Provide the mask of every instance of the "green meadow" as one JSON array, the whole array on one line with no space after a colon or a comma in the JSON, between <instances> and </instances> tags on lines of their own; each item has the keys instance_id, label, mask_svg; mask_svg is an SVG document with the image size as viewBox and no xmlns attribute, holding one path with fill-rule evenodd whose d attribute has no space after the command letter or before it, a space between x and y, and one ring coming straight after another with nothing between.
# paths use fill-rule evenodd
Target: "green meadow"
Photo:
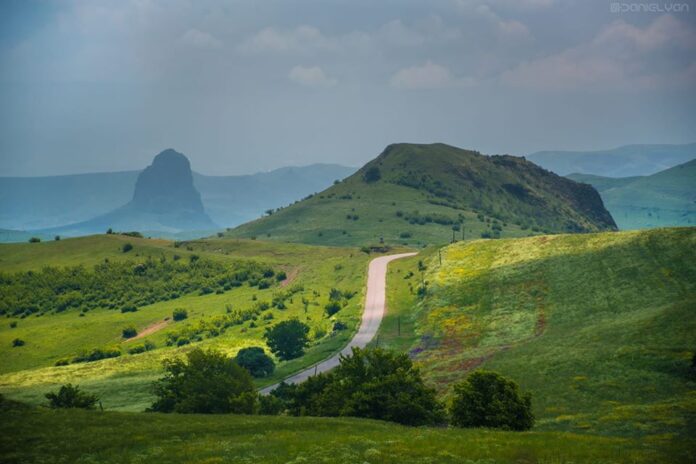
<instances>
[{"instance_id":1,"label":"green meadow","mask_svg":"<svg viewBox=\"0 0 696 464\"><path fill-rule=\"evenodd\" d=\"M635 232L545 236L511 240L488 240L453 244L441 250L442 265L437 250L428 250L420 256L394 263L388 275L388 313L379 335L380 346L410 351L431 385L448 398L453 383L464 378L471 369L480 368L494 370L517 381L523 390L531 391L537 423L535 429L640 438L647 443L675 446L689 442L694 449L693 433L696 428L696 373L691 366L696 340L696 228L677 228ZM428 293L421 299L415 289L425 281ZM419 272L418 261L423 260L428 269Z\"/></svg>"},{"instance_id":2,"label":"green meadow","mask_svg":"<svg viewBox=\"0 0 696 464\"><path fill-rule=\"evenodd\" d=\"M41 243L4 245L0 247L0 259L6 272L38 270L46 266L83 265L88 268L107 259L138 262L153 258L180 256L184 260L192 255L233 265L241 259L263 263L286 273L287 279L264 289L244 285L219 294L190 294L140 307L137 312L122 313L112 309L96 309L83 314L73 311L18 318L3 318L0 327L0 392L10 397L36 404L43 402L45 392L67 382L76 383L99 394L106 409L142 411L152 403L150 384L160 375L163 360L186 352L196 347L217 348L233 356L239 349L249 346L265 346L263 335L266 327L283 320L296 317L310 325L312 343L305 356L286 362L278 362L274 376L258 381L261 386L281 379L293 372L323 359L343 347L357 328L361 313L367 264L371 257L357 249L320 247L247 240L211 239L179 243L111 235L104 235ZM182 346L167 346L168 333L195 328L202 322L225 316L228 310L252 308L260 303L268 303L271 307L251 320L229 328L221 334ZM122 351L121 357L55 367L56 362L95 348L112 348ZM334 317L328 318L323 311L332 287L356 293ZM148 335L130 340L122 339L122 328L134 326L139 333L152 330ZM136 355L127 354L128 349L146 342L153 343L157 349ZM172 321L172 311L178 308L186 309L189 318L178 322ZM285 293L284 310L272 307L273 298ZM338 320L346 324L349 329L333 332L333 323ZM134 249L123 254L123 243L133 243ZM13 347L12 341L17 338L26 342L25 346Z\"/></svg>"}]
</instances>

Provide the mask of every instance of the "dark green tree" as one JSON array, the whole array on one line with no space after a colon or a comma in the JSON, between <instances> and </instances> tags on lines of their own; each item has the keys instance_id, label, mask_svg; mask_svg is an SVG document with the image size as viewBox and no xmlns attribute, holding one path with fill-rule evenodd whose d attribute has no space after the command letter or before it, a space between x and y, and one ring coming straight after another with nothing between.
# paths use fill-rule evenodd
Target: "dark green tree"
<instances>
[{"instance_id":1,"label":"dark green tree","mask_svg":"<svg viewBox=\"0 0 696 464\"><path fill-rule=\"evenodd\" d=\"M378 167L376 166L371 166L371 167L367 169L363 175L363 178L366 183L372 183L377 181L381 179L381 173Z\"/></svg>"},{"instance_id":2,"label":"dark green tree","mask_svg":"<svg viewBox=\"0 0 696 464\"><path fill-rule=\"evenodd\" d=\"M291 319L279 323L270 328L267 328L264 337L272 352L282 360L288 360L296 358L304 354L304 348L308 345L309 341L308 335L310 327L296 319Z\"/></svg>"},{"instance_id":3,"label":"dark green tree","mask_svg":"<svg viewBox=\"0 0 696 464\"><path fill-rule=\"evenodd\" d=\"M451 417L452 424L461 427L480 427L499 428L509 430L528 430L534 425L534 418L531 407L531 395L527 393L521 393L516 383L494 372L480 370L470 374L466 380L454 386L454 396L449 410Z\"/></svg>"},{"instance_id":4,"label":"dark green tree","mask_svg":"<svg viewBox=\"0 0 696 464\"><path fill-rule=\"evenodd\" d=\"M266 354L263 348L259 347L248 347L240 350L234 360L242 367L248 370L253 377L265 377L271 374L275 370L275 365L271 357Z\"/></svg>"},{"instance_id":5,"label":"dark green tree","mask_svg":"<svg viewBox=\"0 0 696 464\"><path fill-rule=\"evenodd\" d=\"M74 408L93 409L98 400L98 398L94 395L81 391L77 385L68 384L60 387L58 393L50 392L44 395L49 401L48 407L52 408Z\"/></svg>"},{"instance_id":6,"label":"dark green tree","mask_svg":"<svg viewBox=\"0 0 696 464\"><path fill-rule=\"evenodd\" d=\"M186 361L179 359L164 361L165 376L153 384L157 398L150 411L185 413L229 413L252 414L256 411L258 398L250 373L224 354L214 350L206 351L195 349L187 354Z\"/></svg>"},{"instance_id":7,"label":"dark green tree","mask_svg":"<svg viewBox=\"0 0 696 464\"><path fill-rule=\"evenodd\" d=\"M354 348L351 356L342 356L338 367L331 372L311 377L306 381L279 394L285 400L288 410L294 415L339 416L363 417L391 421L407 425L424 425L444 422L443 406L436 399L434 390L426 387L419 371L412 363L406 354L399 354L380 349L364 349Z\"/></svg>"}]
</instances>

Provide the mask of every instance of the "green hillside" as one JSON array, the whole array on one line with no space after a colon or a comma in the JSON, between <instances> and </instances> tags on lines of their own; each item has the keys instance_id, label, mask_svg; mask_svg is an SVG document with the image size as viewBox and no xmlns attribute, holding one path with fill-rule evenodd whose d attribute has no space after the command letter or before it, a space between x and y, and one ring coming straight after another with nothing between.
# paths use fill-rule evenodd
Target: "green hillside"
<instances>
[{"instance_id":1,"label":"green hillside","mask_svg":"<svg viewBox=\"0 0 696 464\"><path fill-rule=\"evenodd\" d=\"M596 434L642 436L646 443L676 442L692 439L696 424L696 373L691 366L696 344L696 227L632 232L545 236L511 240L492 240L453 244L441 250L442 265L436 252L424 261L428 269L421 275L417 263L423 256L393 263L388 279L390 313L382 325L379 345L411 352L432 385L448 396L452 383L465 377L470 370L479 367L495 370L519 382L522 388L532 392L538 430L559 430ZM413 293L423 280L428 284L427 296L421 300Z\"/></svg>"},{"instance_id":2,"label":"green hillside","mask_svg":"<svg viewBox=\"0 0 696 464\"><path fill-rule=\"evenodd\" d=\"M228 233L231 237L257 238L317 244L350 245L373 243L381 241L419 246L436 243L446 243L452 239L452 229L463 223L466 238L486 236L518 237L543 232L582 232L614 229L615 225L594 189L558 176L520 158L508 156L486 156L442 144L423 145L409 144L395 144L387 147L382 154L352 176L324 191L273 213L267 217L240 226Z\"/></svg>"},{"instance_id":3,"label":"green hillside","mask_svg":"<svg viewBox=\"0 0 696 464\"><path fill-rule=\"evenodd\" d=\"M593 185L599 192L606 206L621 229L636 229L671 226L688 226L696 224L696 159L649 176L622 178L614 178L577 174L569 175L571 179Z\"/></svg>"},{"instance_id":4,"label":"green hillside","mask_svg":"<svg viewBox=\"0 0 696 464\"><path fill-rule=\"evenodd\" d=\"M161 374L163 360L197 347L216 347L232 355L245 346L266 346L262 338L266 326L297 316L310 326L311 346L303 357L287 362L278 362L275 376L262 380L259 384L275 381L342 348L356 329L361 315L364 283L369 256L359 250L229 239L214 239L186 242L173 242L115 235L102 235L51 242L0 245L0 310L9 301L9 312L3 315L0 329L0 394L35 403L44 402L43 393L65 382L76 382L100 394L106 409L142 411L152 403L151 382ZM164 283L154 279L150 285L154 292L143 292L120 288L118 282L123 281L121 262L127 270L151 269L151 273L162 273L167 267L202 270L168 278L186 285L189 291L161 296L157 291ZM249 269L250 263L258 263L260 269L271 268L277 274L267 279L270 286L262 289L250 280L226 290L218 282L224 272ZM97 276L97 270L112 273L113 292L108 292L104 304L88 301L83 305L69 289L78 284L85 293L90 280ZM44 277L60 276L59 288L67 288L49 302L73 301L73 305L46 312ZM355 293L335 316L328 318L324 311L331 287ZM66 366L54 366L58 361L71 359L95 349L120 351L121 356L90 362L72 363ZM7 284L18 279L36 287L35 295L30 294L27 305L15 306L12 298L27 294ZM82 266L68 273L86 275L85 279L71 283L64 273L42 271L46 267ZM146 335L131 342L122 338L122 329L129 326ZM147 342L153 343L157 349L138 354L128 354L129 349ZM173 309L187 309L188 318L180 322L171 321ZM194 287L197 278L209 268L212 274L200 287ZM238 314L242 320L222 330L219 325ZM122 313L119 309L132 302L138 311ZM347 329L333 332L334 321L345 322ZM24 340L24 346L12 347L15 339ZM287 278L279 282L275 276L282 271ZM133 245L132 251L122 252L125 243ZM180 336L172 346L167 345L174 335ZM185 339L188 343L178 347L178 339ZM24 308L20 314L13 313L16 308Z\"/></svg>"},{"instance_id":5,"label":"green hillside","mask_svg":"<svg viewBox=\"0 0 696 464\"><path fill-rule=\"evenodd\" d=\"M365 419L218 415L166 415L154 413L125 413L71 410L54 411L22 408L0 402L0 462L47 462L62 464L85 463L119 464L127 462L188 463L333 463L342 464L365 463L423 464L428 463L502 463L620 463L643 464L688 462L681 452L631 439L548 432L507 432L472 429L416 428Z\"/></svg>"}]
</instances>

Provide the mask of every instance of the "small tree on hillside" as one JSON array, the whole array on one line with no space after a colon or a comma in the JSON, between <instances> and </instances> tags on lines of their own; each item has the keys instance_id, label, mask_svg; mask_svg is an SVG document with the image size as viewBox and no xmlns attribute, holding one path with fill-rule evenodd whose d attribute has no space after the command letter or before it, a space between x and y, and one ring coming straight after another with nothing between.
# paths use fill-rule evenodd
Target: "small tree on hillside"
<instances>
[{"instance_id":1,"label":"small tree on hillside","mask_svg":"<svg viewBox=\"0 0 696 464\"><path fill-rule=\"evenodd\" d=\"M534 419L531 407L531 395L527 393L521 393L516 383L494 372L484 371L475 371L468 376L466 380L454 386L455 395L450 406L450 413L453 425L461 427L482 427L499 428L509 430L529 430L533 425Z\"/></svg>"},{"instance_id":2,"label":"small tree on hillside","mask_svg":"<svg viewBox=\"0 0 696 464\"><path fill-rule=\"evenodd\" d=\"M366 170L363 176L364 181L367 183L372 183L377 181L381 179L381 173L378 167L376 166L372 166Z\"/></svg>"},{"instance_id":3,"label":"small tree on hillside","mask_svg":"<svg viewBox=\"0 0 696 464\"><path fill-rule=\"evenodd\" d=\"M207 351L196 349L187 354L187 360L178 359L164 361L165 376L155 383L154 389L157 399L150 410L158 412L195 413L229 413L252 414L256 411L258 397L250 373L222 353L213 350Z\"/></svg>"},{"instance_id":4,"label":"small tree on hillside","mask_svg":"<svg viewBox=\"0 0 696 464\"><path fill-rule=\"evenodd\" d=\"M275 365L272 359L265 352L262 347L251 347L247 348L244 348L239 351L235 359L238 364L249 371L253 377L265 377L271 374L275 370Z\"/></svg>"},{"instance_id":5,"label":"small tree on hillside","mask_svg":"<svg viewBox=\"0 0 696 464\"><path fill-rule=\"evenodd\" d=\"M310 327L296 319L286 320L270 328L267 328L264 337L272 352L278 356L281 360L288 360L296 358L304 354L304 349L309 343L308 335Z\"/></svg>"},{"instance_id":6,"label":"small tree on hillside","mask_svg":"<svg viewBox=\"0 0 696 464\"><path fill-rule=\"evenodd\" d=\"M62 386L57 393L53 392L50 392L44 395L49 401L49 407L54 409L59 408L72 408L93 409L98 400L96 396L81 391L77 385L68 384Z\"/></svg>"}]
</instances>

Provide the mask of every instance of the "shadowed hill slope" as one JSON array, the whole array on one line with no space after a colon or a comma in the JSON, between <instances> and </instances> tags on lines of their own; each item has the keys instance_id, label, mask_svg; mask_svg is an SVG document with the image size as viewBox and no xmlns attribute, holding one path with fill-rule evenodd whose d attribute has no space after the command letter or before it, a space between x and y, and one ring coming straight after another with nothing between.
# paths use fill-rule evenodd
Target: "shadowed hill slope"
<instances>
[{"instance_id":1,"label":"shadowed hill slope","mask_svg":"<svg viewBox=\"0 0 696 464\"><path fill-rule=\"evenodd\" d=\"M521 158L509 156L488 156L442 144L395 144L389 146L376 158L347 179L318 194L276 212L268 217L240 226L229 234L239 237L257 237L312 243L352 245L380 241L407 244L444 243L452 239L452 227L457 237L461 235L459 225L464 224L465 236L520 236L535 232L584 232L616 229L614 221L605 209L597 192L591 186L577 183L549 172Z\"/></svg>"}]
</instances>

